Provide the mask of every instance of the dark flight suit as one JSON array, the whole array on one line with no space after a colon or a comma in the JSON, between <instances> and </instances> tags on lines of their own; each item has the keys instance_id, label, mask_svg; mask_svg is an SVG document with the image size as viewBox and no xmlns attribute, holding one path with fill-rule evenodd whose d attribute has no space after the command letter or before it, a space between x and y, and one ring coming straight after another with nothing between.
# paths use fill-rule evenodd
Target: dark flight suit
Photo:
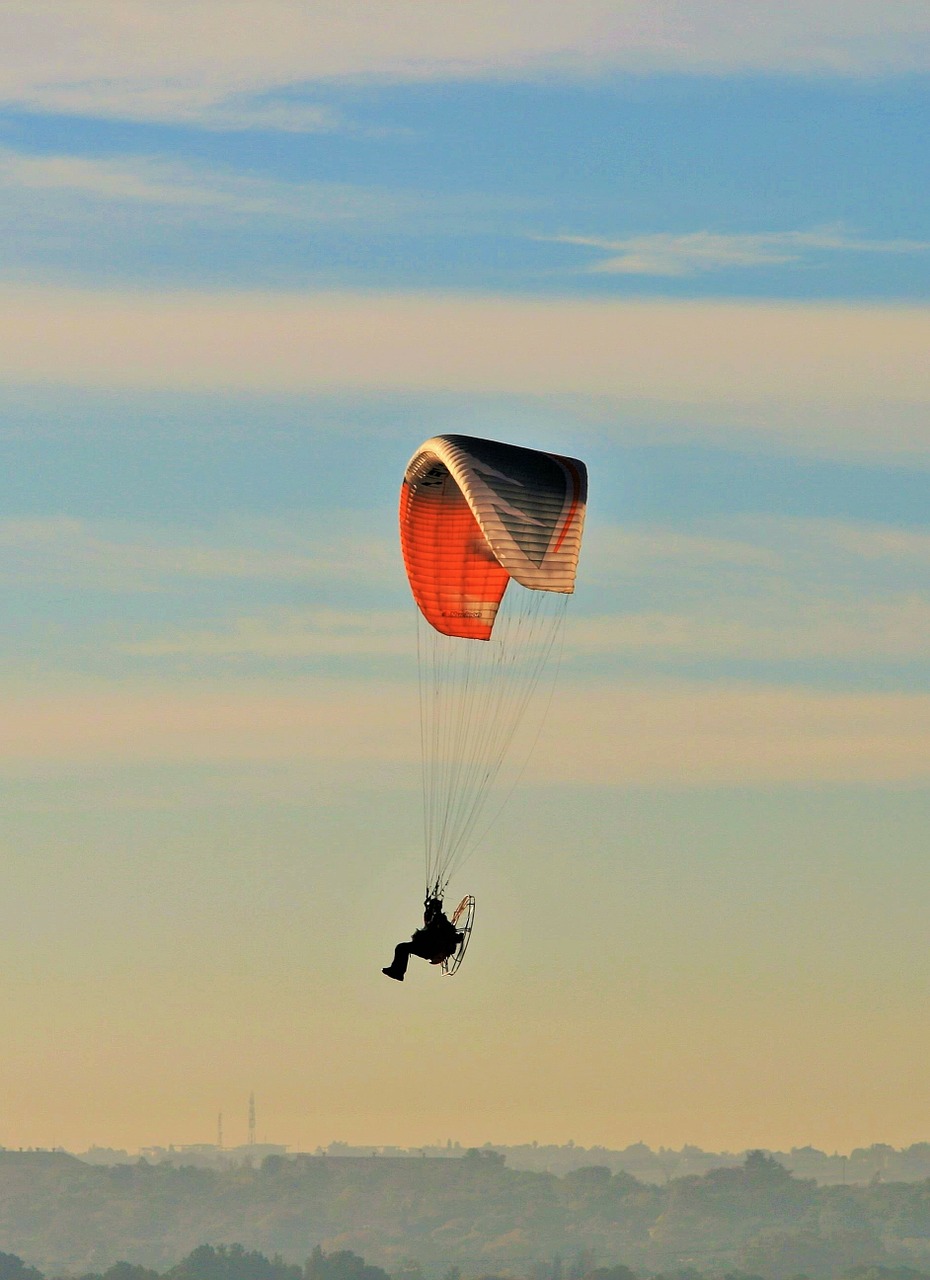
<instances>
[{"instance_id":1,"label":"dark flight suit","mask_svg":"<svg viewBox=\"0 0 930 1280\"><path fill-rule=\"evenodd\" d=\"M453 955L462 940L462 936L444 914L441 899L428 898L425 903L424 926L413 933L410 943L401 943L396 946L393 960L390 966L382 970L383 974L403 982L410 954L426 959L433 964L439 964Z\"/></svg>"}]
</instances>

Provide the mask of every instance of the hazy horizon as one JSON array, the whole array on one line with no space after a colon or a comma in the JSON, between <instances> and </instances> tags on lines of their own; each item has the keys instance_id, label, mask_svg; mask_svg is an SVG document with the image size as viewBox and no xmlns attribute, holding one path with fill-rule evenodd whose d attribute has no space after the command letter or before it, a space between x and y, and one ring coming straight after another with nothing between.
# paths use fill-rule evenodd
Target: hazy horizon
<instances>
[{"instance_id":1,"label":"hazy horizon","mask_svg":"<svg viewBox=\"0 0 930 1280\"><path fill-rule=\"evenodd\" d=\"M879 1139L845 1150L826 1150L807 1142L790 1147L751 1145L729 1149L699 1146L686 1140L676 1144L652 1146L641 1138L619 1147L597 1142L586 1145L569 1140L560 1142L532 1139L503 1143L487 1138L482 1141L464 1142L452 1137L430 1141L392 1143L349 1141L337 1137L313 1146L299 1149L268 1134L250 1140L247 1132L242 1141L209 1139L163 1141L118 1148L97 1143L80 1150L62 1146L44 1147L29 1145L13 1148L0 1143L0 1151L58 1152L79 1157L95 1154L102 1158L107 1154L135 1157L148 1153L177 1154L201 1149L223 1155L249 1156L251 1152L261 1155L272 1149L286 1153L288 1157L302 1155L408 1155L412 1156L453 1154L460 1157L471 1151L495 1150L512 1153L531 1151L586 1154L623 1155L645 1152L657 1155L663 1153L741 1160L749 1151L762 1150L771 1155L807 1154L842 1160L854 1154L898 1155L919 1150L930 1159L930 1137L896 1147Z\"/></svg>"}]
</instances>

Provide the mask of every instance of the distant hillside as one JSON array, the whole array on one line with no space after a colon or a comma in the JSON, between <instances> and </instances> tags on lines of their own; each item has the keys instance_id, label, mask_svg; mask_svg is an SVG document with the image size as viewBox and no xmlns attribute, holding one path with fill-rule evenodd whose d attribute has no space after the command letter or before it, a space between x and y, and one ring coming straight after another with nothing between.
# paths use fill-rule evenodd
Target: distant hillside
<instances>
[{"instance_id":1,"label":"distant hillside","mask_svg":"<svg viewBox=\"0 0 930 1280\"><path fill-rule=\"evenodd\" d=\"M674 1178L704 1174L716 1168L739 1168L748 1152L712 1152L688 1144L679 1149L665 1148L652 1149L641 1141L620 1149L597 1146L587 1148L574 1144L540 1144L535 1142L517 1145L486 1143L479 1149L504 1155L509 1168L562 1175L584 1167L603 1166L613 1173L628 1172L642 1182L664 1185ZM874 1180L912 1182L930 1178L930 1143L920 1142L899 1150L881 1143L844 1153L828 1153L810 1146L783 1151L765 1151L798 1177L814 1179L818 1184L868 1184ZM227 1148L206 1143L187 1146L150 1147L137 1154L105 1148L92 1148L78 1157L93 1164L136 1163L140 1154L150 1162L223 1169L247 1159L260 1160L269 1154L286 1154L287 1147L268 1144ZM366 1145L354 1146L338 1141L316 1150L315 1155L395 1158L416 1157L460 1159L467 1149L451 1141L447 1144L408 1148Z\"/></svg>"},{"instance_id":2,"label":"distant hillside","mask_svg":"<svg viewBox=\"0 0 930 1280\"><path fill-rule=\"evenodd\" d=\"M650 1185L600 1166L577 1170L564 1176L510 1169L496 1152L472 1151L459 1158L297 1157L268 1156L258 1167L242 1166L222 1171L146 1163L93 1166L65 1154L0 1152L0 1251L16 1255L48 1275L102 1271L120 1259L163 1271L201 1245L239 1242L246 1248L301 1264L317 1245L328 1251L351 1250L398 1277L438 1277L457 1265L465 1278L507 1274L541 1280L576 1280L596 1266L627 1265L642 1275L692 1269L718 1274L740 1271L773 1280L802 1276L830 1280L857 1266L930 1268L930 1182L823 1187L794 1177L772 1158L752 1152L740 1166Z\"/></svg>"},{"instance_id":3,"label":"distant hillside","mask_svg":"<svg viewBox=\"0 0 930 1280\"><path fill-rule=\"evenodd\" d=\"M628 1172L642 1182L664 1184L674 1178L704 1174L716 1168L737 1168L744 1162L747 1152L712 1152L688 1144L679 1149L665 1148L653 1149L641 1142L617 1150L600 1146L587 1148L571 1143L559 1145L533 1143L512 1146L489 1143L480 1148L502 1154L510 1168L563 1175L583 1167L600 1165L614 1172ZM826 1152L810 1146L783 1151L769 1150L765 1152L798 1177L813 1179L820 1184L866 1184L875 1180L913 1182L930 1178L930 1143L920 1142L899 1150L881 1142L843 1154ZM412 1150L389 1147L376 1149L383 1156L423 1154L429 1157L461 1157L465 1149L451 1143L446 1146L428 1146ZM334 1142L325 1149L328 1155L369 1155L373 1149Z\"/></svg>"}]
</instances>

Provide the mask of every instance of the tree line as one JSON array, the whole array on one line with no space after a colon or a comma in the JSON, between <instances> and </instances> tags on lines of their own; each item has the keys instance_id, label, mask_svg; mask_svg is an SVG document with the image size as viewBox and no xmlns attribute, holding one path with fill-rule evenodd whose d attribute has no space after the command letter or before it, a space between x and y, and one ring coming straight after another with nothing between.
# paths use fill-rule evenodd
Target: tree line
<instances>
[{"instance_id":1,"label":"tree line","mask_svg":"<svg viewBox=\"0 0 930 1280\"><path fill-rule=\"evenodd\" d=\"M453 1160L268 1156L260 1165L220 1171L147 1164L92 1166L64 1154L0 1152L0 1247L46 1277L81 1276L121 1280L192 1280L193 1273L174 1272L208 1242L240 1240L242 1249L291 1270L264 1274L276 1280L455 1280L500 1276L531 1280L628 1280L634 1277L757 1276L765 1280L839 1280L861 1268L907 1280L930 1274L930 1182L824 1186L797 1177L764 1152L751 1152L738 1168L721 1168L656 1185L595 1165L562 1176L510 1169L500 1154L482 1149ZM316 1266L345 1253L380 1274L308 1274L304 1260L316 1258ZM120 1258L146 1273L108 1275ZM0 1276L0 1280L39 1280L37 1276ZM214 1280L255 1280L223 1274Z\"/></svg>"},{"instance_id":2,"label":"tree line","mask_svg":"<svg viewBox=\"0 0 930 1280\"><path fill-rule=\"evenodd\" d=\"M174 1266L162 1273L139 1264L120 1261L101 1272L88 1272L79 1276L47 1277L38 1269L28 1265L18 1255L0 1252L0 1280L392 1280L383 1269L368 1265L354 1252L345 1250L327 1254L318 1245L303 1265L287 1264L278 1254L270 1259L259 1251L247 1249L239 1243L228 1245L200 1245Z\"/></svg>"}]
</instances>

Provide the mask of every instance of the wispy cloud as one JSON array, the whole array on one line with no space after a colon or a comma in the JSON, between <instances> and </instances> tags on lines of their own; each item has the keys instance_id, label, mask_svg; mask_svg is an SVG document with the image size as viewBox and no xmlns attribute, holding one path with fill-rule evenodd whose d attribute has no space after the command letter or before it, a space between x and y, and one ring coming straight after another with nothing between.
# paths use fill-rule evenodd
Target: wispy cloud
<instances>
[{"instance_id":1,"label":"wispy cloud","mask_svg":"<svg viewBox=\"0 0 930 1280\"><path fill-rule=\"evenodd\" d=\"M739 517L680 527L591 527L581 588L569 614L564 661L544 742L529 766L528 780L585 785L767 785L774 782L925 783L930 765L930 694L851 692L864 681L862 662L926 669L930 650L930 532L832 520ZM412 660L412 621L394 541L318 544L308 533L276 526L190 537L151 529L63 520L7 521L0 524L0 565L6 582L174 591L173 625L161 617L107 627L94 620L94 642L109 664L107 684L87 692L56 675L55 693L23 694L24 674L4 702L0 755L16 768L105 769L157 762L262 763L277 769L357 769L360 763L416 769L415 690L383 679L376 663L385 657ZM390 573L398 590L385 607L241 607L245 583L315 584L338 575L384 587ZM367 678L293 679L292 662L321 658ZM823 664L848 687L843 693L811 687L808 664ZM229 582L234 605L187 592L190 583ZM758 672L771 663L766 684L724 682L719 672ZM659 664L668 672L708 671L713 683L653 677ZM175 670L178 679L138 685L138 672ZM254 674L246 683L235 674L246 667ZM72 641L68 661L80 661Z\"/></svg>"},{"instance_id":2,"label":"wispy cloud","mask_svg":"<svg viewBox=\"0 0 930 1280\"><path fill-rule=\"evenodd\" d=\"M191 264L204 261L197 251L205 249L208 264L219 235L245 236L239 251L218 260L220 273L247 271L258 246L277 246L285 257L277 266L287 277L307 269L305 237L315 231L344 236L401 235L414 240L419 236L488 230L529 205L525 199L491 195L458 196L430 191L345 182L285 180L206 163L192 164L160 156L124 155L119 157L28 153L0 145L0 239L5 247L2 271L5 277L86 279L120 270L150 275L156 263L174 262L180 279L190 279ZM340 269L328 258L309 254L324 279Z\"/></svg>"},{"instance_id":3,"label":"wispy cloud","mask_svg":"<svg viewBox=\"0 0 930 1280\"><path fill-rule=\"evenodd\" d=\"M930 586L930 533L922 529L825 518L802 518L760 513L749 516L723 516L692 523L686 528L657 525L602 526L590 531L585 544L586 568L600 583L636 575L655 581L665 571L687 575L744 574L747 580L778 574L806 580L816 571L835 586L852 573L861 582L863 572L870 572L872 584L889 582L889 575L899 572L925 574Z\"/></svg>"},{"instance_id":4,"label":"wispy cloud","mask_svg":"<svg viewBox=\"0 0 930 1280\"><path fill-rule=\"evenodd\" d=\"M930 694L853 694L732 684L704 685L666 683L654 686L601 687L597 692L561 694L556 700L533 771L561 781L618 786L643 784L688 786L853 783L922 784L930 775L927 752L930 747Z\"/></svg>"},{"instance_id":5,"label":"wispy cloud","mask_svg":"<svg viewBox=\"0 0 930 1280\"><path fill-rule=\"evenodd\" d=\"M540 749L534 753L525 777L529 782L589 786L694 786L848 783L925 785L930 778L930 694L835 694L807 689L681 683L658 686L602 683L596 691L562 684L550 712ZM52 768L65 773L167 763L263 766L313 772L366 768L373 783L381 766L389 769L387 786L397 787L397 766L407 768L411 789L416 783L419 746L414 690L405 685L335 682L291 682L286 691L227 685L220 689L101 685L58 690L54 696L3 690L4 715L0 725L0 760L19 773Z\"/></svg>"},{"instance_id":6,"label":"wispy cloud","mask_svg":"<svg viewBox=\"0 0 930 1280\"><path fill-rule=\"evenodd\" d=\"M920 458L928 455L930 309L923 307L608 300L598 301L388 293L111 292L8 288L0 291L0 378L12 384L175 389L509 396L571 401L613 435L638 430L649 438L714 438L715 431L798 451L867 452Z\"/></svg>"},{"instance_id":7,"label":"wispy cloud","mask_svg":"<svg viewBox=\"0 0 930 1280\"><path fill-rule=\"evenodd\" d=\"M855 525L836 522L821 522L825 538L838 550L868 561L879 562L884 570L889 563L915 564L930 574L930 532L919 529L893 528L877 525Z\"/></svg>"},{"instance_id":8,"label":"wispy cloud","mask_svg":"<svg viewBox=\"0 0 930 1280\"><path fill-rule=\"evenodd\" d=\"M853 0L841 6L826 0L791 6L777 0L747 0L736 9L728 0L630 0L619 9L615 0L474 0L466 6L454 0L383 0L375 13L365 0L330 0L310 6L295 0L197 0L120 0L6 0L0 15L0 100L35 110L202 124L206 128L320 129L332 126L325 110L281 90L330 78L406 79L552 75L589 76L620 69L638 73L661 70L718 72L760 70L856 75L930 67L930 24L924 7L905 0Z\"/></svg>"},{"instance_id":9,"label":"wispy cloud","mask_svg":"<svg viewBox=\"0 0 930 1280\"><path fill-rule=\"evenodd\" d=\"M241 617L225 628L177 631L153 640L135 642L120 646L123 652L139 657L255 658L276 659L308 658L329 656L380 657L393 654L411 658L414 633L413 616L410 610L372 610L360 611L325 609L279 610L260 616Z\"/></svg>"},{"instance_id":10,"label":"wispy cloud","mask_svg":"<svg viewBox=\"0 0 930 1280\"><path fill-rule=\"evenodd\" d=\"M379 583L393 564L393 544L363 535L320 534L320 530L293 529L285 539L279 526L261 527L253 521L248 531L216 530L195 543L161 528L123 527L60 517L41 519L8 519L0 521L0 581L9 584L55 584L120 592L160 591L183 580L193 580L309 583L339 579L349 572L357 582Z\"/></svg>"},{"instance_id":11,"label":"wispy cloud","mask_svg":"<svg viewBox=\"0 0 930 1280\"><path fill-rule=\"evenodd\" d=\"M926 665L930 651L930 533L832 520L743 517L717 520L698 530L656 528L593 530L586 548L586 578L591 595L601 606L596 616L576 618L567 631L566 650L569 658L591 656L628 662L697 663L826 663L855 681L857 661Z\"/></svg>"},{"instance_id":12,"label":"wispy cloud","mask_svg":"<svg viewBox=\"0 0 930 1280\"><path fill-rule=\"evenodd\" d=\"M923 666L930 661L930 532L832 520L741 517L717 519L684 529L665 526L591 527L586 542L579 594L570 611L565 638L566 664L597 659L627 669L730 663L749 664L824 663L858 683L857 661ZM198 538L153 527L58 519L0 521L0 585L172 595L172 625L149 621L107 632L110 651L130 659L224 659L274 663L288 659L412 657L412 613L392 531L379 539L362 533L333 534L329 526L343 523L328 515L314 528L259 521L201 532ZM260 593L246 612L242 600L276 584L309 592L326 587L328 604L269 606ZM389 593L387 607L353 608L350 602L362 586ZM206 607L189 587L199 581L221 588Z\"/></svg>"},{"instance_id":13,"label":"wispy cloud","mask_svg":"<svg viewBox=\"0 0 930 1280\"><path fill-rule=\"evenodd\" d=\"M613 526L596 528L587 535L584 554L587 573L603 582L636 575L653 578L665 566L688 574L710 571L716 574L723 569L754 572L782 568L784 557L776 538L766 538L759 522L753 527L748 521L720 521L687 530L666 526Z\"/></svg>"},{"instance_id":14,"label":"wispy cloud","mask_svg":"<svg viewBox=\"0 0 930 1280\"><path fill-rule=\"evenodd\" d=\"M264 761L268 763L335 757L342 760L414 758L414 726L410 716L409 734L384 734L385 726L396 713L403 697L397 690L330 682L325 684L305 682L286 691L227 687L197 691L152 686L83 688L35 698L12 693L5 702L5 715L0 730L0 759L23 760L108 764L168 761Z\"/></svg>"},{"instance_id":15,"label":"wispy cloud","mask_svg":"<svg viewBox=\"0 0 930 1280\"><path fill-rule=\"evenodd\" d=\"M755 598L722 602L704 612L642 612L597 619L581 619L571 628L566 645L568 656L594 655L690 663L738 661L746 663L828 662L834 666L862 660L924 664L930 651L930 598L914 593L883 601L812 600L799 591L766 605Z\"/></svg>"},{"instance_id":16,"label":"wispy cloud","mask_svg":"<svg viewBox=\"0 0 930 1280\"><path fill-rule=\"evenodd\" d=\"M871 240L850 234L840 227L807 230L748 234L713 233L705 230L682 234L655 233L616 239L580 235L538 236L534 239L602 250L608 255L585 269L593 273L678 277L723 270L754 268L801 263L817 253L911 254L930 251L930 242L907 240Z\"/></svg>"},{"instance_id":17,"label":"wispy cloud","mask_svg":"<svg viewBox=\"0 0 930 1280\"><path fill-rule=\"evenodd\" d=\"M255 94L234 91L225 96L206 83L168 84L157 79L122 82L115 78L104 82L64 83L53 88L43 86L36 94L37 101L24 104L38 110L57 114L161 122L179 126L187 125L211 132L231 133L255 131L304 134L311 133L358 132L358 128L329 106L265 92L261 89Z\"/></svg>"},{"instance_id":18,"label":"wispy cloud","mask_svg":"<svg viewBox=\"0 0 930 1280\"><path fill-rule=\"evenodd\" d=\"M151 206L161 214L167 209L189 217L226 215L241 218L314 222L361 221L381 224L423 210L428 201L412 195L344 184L319 182L288 182L253 177L217 167L191 166L180 162L134 156L112 159L51 155L29 155L0 147L0 187L10 193L39 193L44 203L36 206L35 217L49 219L48 198L68 196L88 198L102 220L111 205Z\"/></svg>"},{"instance_id":19,"label":"wispy cloud","mask_svg":"<svg viewBox=\"0 0 930 1280\"><path fill-rule=\"evenodd\" d=\"M572 616L564 639L564 661L567 671L577 659L608 659L610 664L687 665L714 663L773 664L825 662L836 668L862 660L925 665L930 648L930 597L915 592L894 594L889 598L854 601L816 598L810 591L785 589L770 601L761 600L756 592L729 597L708 595L702 608L671 610L632 610L596 617ZM329 609L278 610L240 618L223 627L176 629L149 639L117 644L118 651L133 658L258 660L279 661L327 658L347 659L397 657L413 661L413 616L409 610L355 612Z\"/></svg>"}]
</instances>

